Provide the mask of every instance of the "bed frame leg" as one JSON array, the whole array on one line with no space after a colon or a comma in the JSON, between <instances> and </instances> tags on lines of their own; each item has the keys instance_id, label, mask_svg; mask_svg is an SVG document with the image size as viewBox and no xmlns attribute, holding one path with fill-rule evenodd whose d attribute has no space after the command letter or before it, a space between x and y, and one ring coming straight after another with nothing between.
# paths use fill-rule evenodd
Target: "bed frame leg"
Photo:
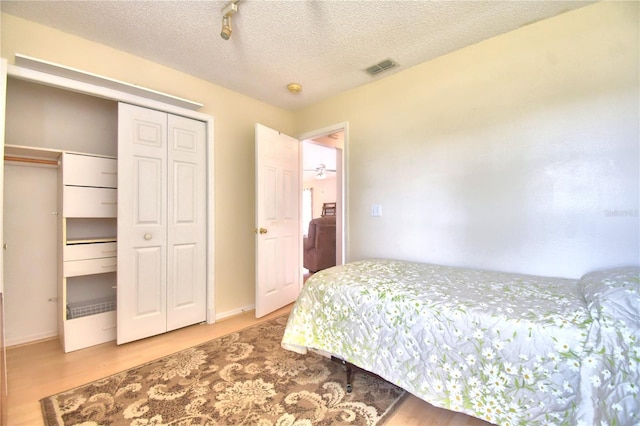
<instances>
[{"instance_id":1,"label":"bed frame leg","mask_svg":"<svg viewBox=\"0 0 640 426\"><path fill-rule=\"evenodd\" d=\"M353 387L351 381L353 373L353 365L341 359L334 356L331 356L331 361L344 365L346 368L346 391L347 393L351 393L353 389Z\"/></svg>"}]
</instances>

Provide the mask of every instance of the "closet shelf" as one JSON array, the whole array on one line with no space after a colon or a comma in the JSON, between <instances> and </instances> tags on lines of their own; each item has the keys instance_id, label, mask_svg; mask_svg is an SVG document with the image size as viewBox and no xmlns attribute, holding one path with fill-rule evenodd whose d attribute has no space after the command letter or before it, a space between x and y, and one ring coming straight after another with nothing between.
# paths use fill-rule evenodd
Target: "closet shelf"
<instances>
[{"instance_id":1,"label":"closet shelf","mask_svg":"<svg viewBox=\"0 0 640 426\"><path fill-rule=\"evenodd\" d=\"M42 148L14 145L5 144L4 153L4 161L16 162L31 163L45 165L58 166L58 160L62 151Z\"/></svg>"},{"instance_id":2,"label":"closet shelf","mask_svg":"<svg viewBox=\"0 0 640 426\"><path fill-rule=\"evenodd\" d=\"M117 242L117 238L115 237L108 237L106 238L101 238L79 239L68 239L66 242L67 245L86 244L100 243Z\"/></svg>"}]
</instances>

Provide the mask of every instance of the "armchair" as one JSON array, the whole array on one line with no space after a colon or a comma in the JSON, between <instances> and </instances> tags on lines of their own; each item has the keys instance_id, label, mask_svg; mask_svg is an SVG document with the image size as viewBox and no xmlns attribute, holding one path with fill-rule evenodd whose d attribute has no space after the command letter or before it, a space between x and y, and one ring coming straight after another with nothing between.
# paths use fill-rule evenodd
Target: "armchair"
<instances>
[{"instance_id":1,"label":"armchair","mask_svg":"<svg viewBox=\"0 0 640 426\"><path fill-rule=\"evenodd\" d=\"M312 219L309 224L308 235L304 238L303 247L303 266L311 272L316 272L336 265L336 216L325 216L318 218Z\"/></svg>"}]
</instances>

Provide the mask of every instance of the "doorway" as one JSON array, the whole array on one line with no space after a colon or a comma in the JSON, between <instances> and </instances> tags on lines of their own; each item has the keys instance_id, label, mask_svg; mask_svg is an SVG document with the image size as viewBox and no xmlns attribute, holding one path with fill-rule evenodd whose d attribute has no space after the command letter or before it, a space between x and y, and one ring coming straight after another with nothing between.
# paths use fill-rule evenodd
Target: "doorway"
<instances>
[{"instance_id":1,"label":"doorway","mask_svg":"<svg viewBox=\"0 0 640 426\"><path fill-rule=\"evenodd\" d=\"M323 223L335 221L335 241L333 251L328 254L324 251L323 256L333 256L334 262L328 264L323 261L322 270L327 267L344 263L344 225L345 221L344 184L344 156L346 133L346 123L334 127L307 133L299 138L301 142L302 186L302 215L301 223L303 236L307 237L309 231L309 221L313 219L324 218ZM305 251L311 246L311 241L307 240L303 246L303 266L305 266ZM309 276L309 269L303 268L304 280ZM319 228L314 225L314 230Z\"/></svg>"}]
</instances>

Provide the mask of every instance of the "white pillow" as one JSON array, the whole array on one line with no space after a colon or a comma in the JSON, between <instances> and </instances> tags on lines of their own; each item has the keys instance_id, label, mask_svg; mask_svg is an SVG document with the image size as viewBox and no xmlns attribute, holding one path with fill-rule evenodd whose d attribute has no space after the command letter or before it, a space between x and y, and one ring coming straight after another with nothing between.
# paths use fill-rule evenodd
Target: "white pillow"
<instances>
[{"instance_id":1,"label":"white pillow","mask_svg":"<svg viewBox=\"0 0 640 426\"><path fill-rule=\"evenodd\" d=\"M640 328L640 267L619 267L585 274L579 281L586 301L590 309L596 309L599 315L605 315L615 320L619 319Z\"/></svg>"}]
</instances>

